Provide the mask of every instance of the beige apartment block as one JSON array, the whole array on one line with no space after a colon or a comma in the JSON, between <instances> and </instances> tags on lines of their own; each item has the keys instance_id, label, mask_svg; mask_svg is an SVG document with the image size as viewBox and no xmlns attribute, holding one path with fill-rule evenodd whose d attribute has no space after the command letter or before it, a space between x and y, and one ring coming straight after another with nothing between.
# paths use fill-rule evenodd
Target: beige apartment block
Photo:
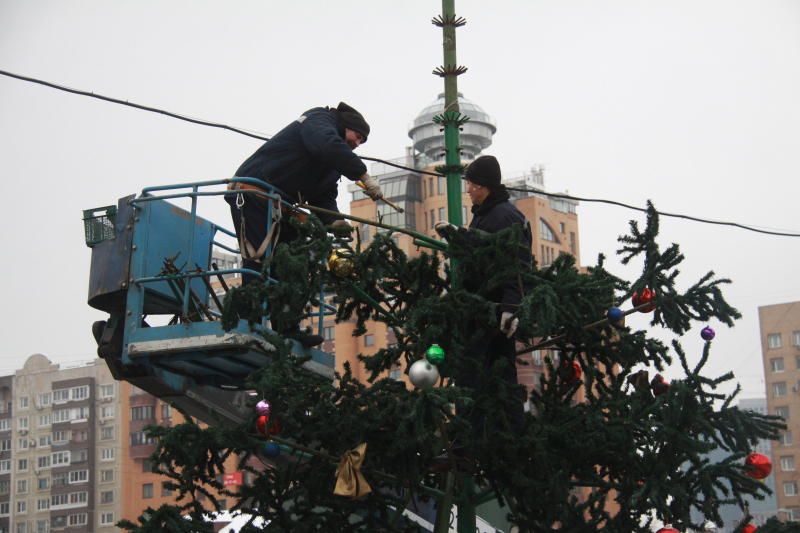
<instances>
[{"instance_id":1,"label":"beige apartment block","mask_svg":"<svg viewBox=\"0 0 800 533\"><path fill-rule=\"evenodd\" d=\"M779 517L789 519L800 520L800 470L800 450L797 443L800 438L800 302L786 303L759 307L759 324L768 412L783 417L787 425L787 431L783 432L780 439L772 443L772 456L776 495Z\"/></svg>"},{"instance_id":2,"label":"beige apartment block","mask_svg":"<svg viewBox=\"0 0 800 533\"><path fill-rule=\"evenodd\" d=\"M148 508L176 502L176 495L164 485L165 477L152 472L149 458L157 444L146 436L145 427L149 425L173 425L186 420L168 404L127 383L114 380L102 358L71 365L56 365L43 355L35 354L12 376L0 376L0 533L96 532L101 533L122 531L114 525L121 519L135 520ZM235 458L228 463L231 472L235 471Z\"/></svg>"}]
</instances>

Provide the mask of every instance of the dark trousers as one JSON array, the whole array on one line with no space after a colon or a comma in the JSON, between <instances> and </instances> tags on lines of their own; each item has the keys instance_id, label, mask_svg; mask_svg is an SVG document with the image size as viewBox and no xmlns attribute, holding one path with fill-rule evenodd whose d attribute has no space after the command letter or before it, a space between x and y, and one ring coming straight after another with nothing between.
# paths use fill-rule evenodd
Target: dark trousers
<instances>
[{"instance_id":1,"label":"dark trousers","mask_svg":"<svg viewBox=\"0 0 800 533\"><path fill-rule=\"evenodd\" d=\"M488 397L497 397L499 385L498 380L506 386L515 387L514 393L504 405L503 413L487 412L475 403L470 409L464 409L472 425L476 436L481 437L489 436L498 431L509 430L518 433L522 432L524 421L524 393L518 387L516 364L516 348L514 338L509 339L499 331L495 334L483 336L468 347L465 355L471 360L480 362L474 372L466 372L456 384L474 390L473 398Z\"/></svg>"},{"instance_id":2,"label":"dark trousers","mask_svg":"<svg viewBox=\"0 0 800 533\"><path fill-rule=\"evenodd\" d=\"M237 237L241 243L242 219L244 214L244 232L248 241L256 248L260 246L267 234L267 200L256 195L250 194L244 194L244 205L240 208L235 205L236 196L227 196L226 200L229 204L233 223ZM297 237L296 231L286 220L282 220L279 236L275 245L292 241ZM243 268L250 269L261 273L262 267L261 261L243 258L242 263ZM243 275L242 286L250 283L259 278L256 274L245 273ZM275 278L275 274L271 273L271 277Z\"/></svg>"}]
</instances>

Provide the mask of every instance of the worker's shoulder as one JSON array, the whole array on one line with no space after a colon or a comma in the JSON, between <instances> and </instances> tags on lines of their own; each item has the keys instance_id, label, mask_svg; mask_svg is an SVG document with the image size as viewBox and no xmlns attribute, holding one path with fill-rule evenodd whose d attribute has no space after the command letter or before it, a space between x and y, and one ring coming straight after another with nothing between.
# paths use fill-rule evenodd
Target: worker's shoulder
<instances>
[{"instance_id":1,"label":"worker's shoulder","mask_svg":"<svg viewBox=\"0 0 800 533\"><path fill-rule=\"evenodd\" d=\"M306 111L298 118L297 122L302 123L309 119L320 120L329 120L335 122L335 115L332 109L325 107L315 107Z\"/></svg>"}]
</instances>

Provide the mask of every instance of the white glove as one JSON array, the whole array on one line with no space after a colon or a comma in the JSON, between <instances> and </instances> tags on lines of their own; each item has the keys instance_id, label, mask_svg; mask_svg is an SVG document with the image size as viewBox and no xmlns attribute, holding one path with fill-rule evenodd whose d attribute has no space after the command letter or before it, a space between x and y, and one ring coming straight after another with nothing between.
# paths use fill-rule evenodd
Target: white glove
<instances>
[{"instance_id":1,"label":"white glove","mask_svg":"<svg viewBox=\"0 0 800 533\"><path fill-rule=\"evenodd\" d=\"M507 338L511 338L514 334L517 328L519 323L519 319L514 317L512 312L506 311L502 313L500 321L500 331L505 334Z\"/></svg>"},{"instance_id":2,"label":"white glove","mask_svg":"<svg viewBox=\"0 0 800 533\"><path fill-rule=\"evenodd\" d=\"M445 238L453 231L457 230L457 227L449 222L445 221L440 221L434 224L434 228L436 232L440 237Z\"/></svg>"},{"instance_id":3,"label":"white glove","mask_svg":"<svg viewBox=\"0 0 800 533\"><path fill-rule=\"evenodd\" d=\"M364 190L365 194L375 201L383 198L383 194L377 180L372 177L366 172L360 179L364 186Z\"/></svg>"}]
</instances>

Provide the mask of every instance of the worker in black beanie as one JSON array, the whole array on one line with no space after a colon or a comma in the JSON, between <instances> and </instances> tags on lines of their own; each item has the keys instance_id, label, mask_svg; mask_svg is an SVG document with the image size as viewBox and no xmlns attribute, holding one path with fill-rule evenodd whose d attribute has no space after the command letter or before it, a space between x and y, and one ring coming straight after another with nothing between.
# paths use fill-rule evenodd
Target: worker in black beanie
<instances>
[{"instance_id":1,"label":"worker in black beanie","mask_svg":"<svg viewBox=\"0 0 800 533\"><path fill-rule=\"evenodd\" d=\"M501 181L501 168L495 156L479 156L466 169L467 192L473 204L471 210L473 217L469 225L469 230L480 230L487 233L495 233L517 224L522 228L523 241L518 250L509 250L508 258L516 256L524 268L530 268L532 261L531 251L532 239L530 225L523 214L510 202L510 196ZM523 296L523 288L515 279L510 281L485 297L490 301L498 303L497 315L499 328L495 332L483 336L467 347L466 355L481 360L484 366L483 372L463 378L458 385L481 391L486 385L485 377L497 361L504 360L501 378L510 385L517 386L516 355L514 335L519 323L515 315ZM523 423L523 397L506 415L514 430L521 430ZM435 230L445 238L457 228L446 222L438 222ZM473 425L482 426L493 423L482 415L474 415ZM469 291L472 280L464 278L464 287Z\"/></svg>"},{"instance_id":2,"label":"worker in black beanie","mask_svg":"<svg viewBox=\"0 0 800 533\"><path fill-rule=\"evenodd\" d=\"M317 107L308 110L276 134L245 160L235 173L235 177L255 178L278 189L286 201L293 203L301 202L338 213L337 200L339 182L342 176L352 181L361 181L366 195L376 201L383 197L378 181L368 174L366 165L353 151L366 141L371 129L361 113L342 101L335 107ZM288 243L297 237L294 227L288 223L288 216L276 225L280 230L267 233L268 201L252 189L265 189L250 183L235 182L229 187L233 192L226 195L239 243L243 261L243 267L260 272L266 250L281 243ZM346 225L345 221L334 215L319 214L319 218L326 224ZM307 335L302 338L305 345L321 344L322 337L315 335ZM258 277L252 274L244 274L242 283L247 284Z\"/></svg>"}]
</instances>

